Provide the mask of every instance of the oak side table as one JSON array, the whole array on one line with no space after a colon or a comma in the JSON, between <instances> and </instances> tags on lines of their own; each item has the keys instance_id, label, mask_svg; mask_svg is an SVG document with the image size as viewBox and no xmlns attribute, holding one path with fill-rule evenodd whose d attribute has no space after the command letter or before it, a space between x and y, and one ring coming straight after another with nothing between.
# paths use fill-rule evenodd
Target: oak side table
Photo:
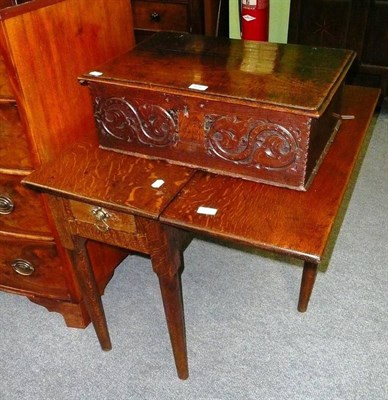
<instances>
[{"instance_id":1,"label":"oak side table","mask_svg":"<svg viewBox=\"0 0 388 400\"><path fill-rule=\"evenodd\" d=\"M65 152L62 156L25 178L23 183L46 194L48 202L54 216L54 222L60 242L69 252L74 261L75 274L90 317L103 350L112 349L99 289L94 275L100 271L94 271L88 257L86 241L93 240L150 255L153 269L158 277L172 346L178 375L182 380L188 377L188 369L180 277L183 250L190 240L189 235L185 232L172 227L162 225L158 220L160 214L173 198L190 178L194 171L185 167L171 165L164 162L147 160L100 149L94 145L80 144Z\"/></svg>"}]
</instances>

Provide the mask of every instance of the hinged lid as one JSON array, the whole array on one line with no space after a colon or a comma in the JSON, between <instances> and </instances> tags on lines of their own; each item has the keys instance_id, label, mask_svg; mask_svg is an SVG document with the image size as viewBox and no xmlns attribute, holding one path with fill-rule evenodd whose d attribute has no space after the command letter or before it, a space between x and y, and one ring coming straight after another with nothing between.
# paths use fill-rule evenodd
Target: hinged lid
<instances>
[{"instance_id":1,"label":"hinged lid","mask_svg":"<svg viewBox=\"0 0 388 400\"><path fill-rule=\"evenodd\" d=\"M233 39L208 37L182 33L160 32L137 46L129 52L96 69L101 75L85 74L81 79L89 81L118 84L136 88L150 88L168 93L175 93L222 100L228 102L237 102L259 107L278 109L319 117L323 112L342 82L355 56L354 51L348 50L297 45L247 41Z\"/></svg>"}]
</instances>

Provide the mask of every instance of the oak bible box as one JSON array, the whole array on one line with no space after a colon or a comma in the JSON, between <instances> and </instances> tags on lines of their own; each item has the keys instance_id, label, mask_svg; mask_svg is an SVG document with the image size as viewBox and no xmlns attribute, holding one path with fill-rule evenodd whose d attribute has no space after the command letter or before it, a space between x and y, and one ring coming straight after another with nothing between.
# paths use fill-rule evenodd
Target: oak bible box
<instances>
[{"instance_id":1,"label":"oak bible box","mask_svg":"<svg viewBox=\"0 0 388 400\"><path fill-rule=\"evenodd\" d=\"M80 77L81 81L88 84L94 103L95 118L101 147L143 157L156 158L217 173L304 191L314 177L341 122L340 107L344 78L355 56L354 52L347 50L247 41L168 32L161 32L141 43L128 53Z\"/></svg>"}]
</instances>

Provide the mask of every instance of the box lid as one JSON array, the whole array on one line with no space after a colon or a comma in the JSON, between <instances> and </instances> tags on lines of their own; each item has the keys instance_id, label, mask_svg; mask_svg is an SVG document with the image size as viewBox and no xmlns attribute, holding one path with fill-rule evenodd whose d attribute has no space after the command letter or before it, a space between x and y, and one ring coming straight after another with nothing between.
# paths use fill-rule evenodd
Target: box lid
<instances>
[{"instance_id":1,"label":"box lid","mask_svg":"<svg viewBox=\"0 0 388 400\"><path fill-rule=\"evenodd\" d=\"M117 84L135 88L146 88L171 93L182 94L225 101L238 102L252 106L280 109L317 117L321 115L342 82L355 56L354 52L349 50L298 45L248 41L233 39L208 37L174 32L160 32L138 45L129 52L79 78L88 81Z\"/></svg>"}]
</instances>

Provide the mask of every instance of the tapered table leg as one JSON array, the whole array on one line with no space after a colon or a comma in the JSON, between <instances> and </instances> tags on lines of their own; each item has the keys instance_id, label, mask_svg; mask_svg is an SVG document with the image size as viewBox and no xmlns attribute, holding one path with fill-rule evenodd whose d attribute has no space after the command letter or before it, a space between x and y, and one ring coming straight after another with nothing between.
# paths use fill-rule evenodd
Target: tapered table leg
<instances>
[{"instance_id":1,"label":"tapered table leg","mask_svg":"<svg viewBox=\"0 0 388 400\"><path fill-rule=\"evenodd\" d=\"M74 250L73 250L75 270L83 299L98 338L102 349L106 351L112 348L106 320L100 294L98 289L93 270L90 263L85 244L86 240L79 237L73 237L74 245Z\"/></svg>"},{"instance_id":2,"label":"tapered table leg","mask_svg":"<svg viewBox=\"0 0 388 400\"><path fill-rule=\"evenodd\" d=\"M178 376L181 379L188 379L188 367L187 350L185 330L184 315L182 297L180 276L177 274L171 277L165 276L159 277L159 281L169 333L171 343Z\"/></svg>"},{"instance_id":3,"label":"tapered table leg","mask_svg":"<svg viewBox=\"0 0 388 400\"><path fill-rule=\"evenodd\" d=\"M304 264L302 278L299 298L298 307L298 311L303 312L307 310L308 305L314 285L317 273L318 264L305 261Z\"/></svg>"},{"instance_id":4,"label":"tapered table leg","mask_svg":"<svg viewBox=\"0 0 388 400\"><path fill-rule=\"evenodd\" d=\"M154 272L158 275L163 302L171 343L178 376L181 379L188 379L188 363L184 315L180 274L181 274L183 259L183 245L185 241L185 232L153 221L144 221L147 232L147 237L149 244L149 250Z\"/></svg>"}]
</instances>

